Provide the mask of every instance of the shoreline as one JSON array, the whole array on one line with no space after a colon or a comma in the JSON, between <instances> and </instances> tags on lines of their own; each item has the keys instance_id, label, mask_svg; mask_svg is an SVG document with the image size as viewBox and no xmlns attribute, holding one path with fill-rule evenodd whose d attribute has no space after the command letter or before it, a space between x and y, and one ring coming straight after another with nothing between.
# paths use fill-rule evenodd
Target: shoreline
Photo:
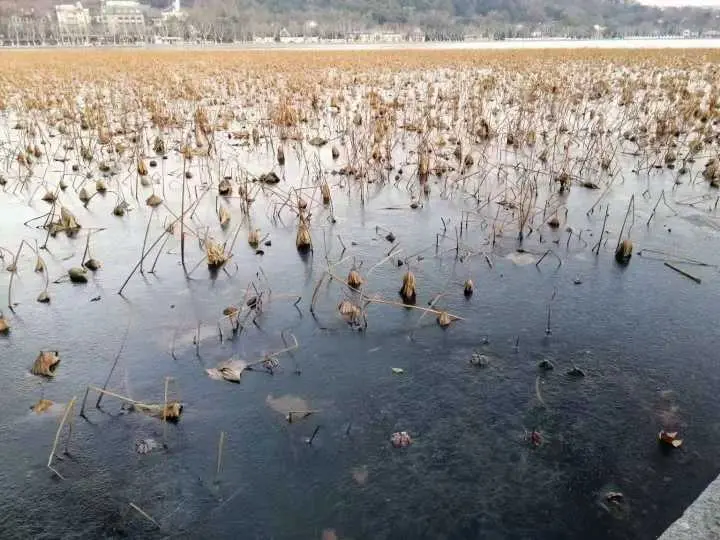
<instances>
[{"instance_id":1,"label":"shoreline","mask_svg":"<svg viewBox=\"0 0 720 540\"><path fill-rule=\"evenodd\" d=\"M269 51L340 51L407 50L516 50L539 49L713 49L720 48L720 38L681 38L671 37L652 38L634 37L617 39L576 39L570 38L530 39L509 39L505 40L416 42L386 43L259 43L249 42L227 43L189 43L167 44L146 43L132 44L73 45L3 46L0 51L74 50L246 50Z\"/></svg>"}]
</instances>

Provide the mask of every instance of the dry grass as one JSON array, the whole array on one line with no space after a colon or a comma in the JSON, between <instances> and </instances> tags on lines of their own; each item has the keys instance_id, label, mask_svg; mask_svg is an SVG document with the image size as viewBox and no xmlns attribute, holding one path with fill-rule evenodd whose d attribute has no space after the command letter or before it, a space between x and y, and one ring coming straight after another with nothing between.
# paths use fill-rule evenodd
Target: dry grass
<instances>
[{"instance_id":1,"label":"dry grass","mask_svg":"<svg viewBox=\"0 0 720 540\"><path fill-rule=\"evenodd\" d=\"M179 421L181 415L183 410L183 405L178 402L174 401L172 402L168 402L167 405L161 404L152 404L134 403L133 408L138 411L168 422L174 423Z\"/></svg>"},{"instance_id":2,"label":"dry grass","mask_svg":"<svg viewBox=\"0 0 720 540\"><path fill-rule=\"evenodd\" d=\"M0 103L16 121L5 157L13 172L3 189L22 190L52 206L46 225L52 236L59 231L76 232L81 226L67 208L92 209L100 199L112 202L116 218L128 218L143 199L171 237L146 242L159 255L179 229L181 263L187 276L186 258L199 265L204 256L211 270L222 267L232 256L239 231L247 231L249 245L257 249L263 240L252 224L265 210L274 225L285 224L290 214L297 227L296 246L301 251L313 250L313 235L326 246L325 222L335 223L334 206L346 195L364 205L384 185L406 189L412 210L422 211L429 192L465 203L476 222L486 225L470 239L444 227L436 242L440 251L452 240L457 260L470 250L462 242L486 243L490 252L503 237L522 241L538 231L562 234L567 222L567 203L570 190L597 190L602 197L630 160L636 171L663 169L720 187L720 50L517 50L485 51L421 50L388 51L122 51L0 51ZM400 294L407 305L416 303L415 275L406 273ZM216 200L211 222L198 206L207 192ZM61 179L48 181L42 172L59 159L63 169ZM356 289L363 285L362 275L350 271L346 283ZM262 163L263 170L245 168L248 161ZM475 288L469 279L463 290L468 297ZM183 172L165 170L181 161Z\"/></svg>"},{"instance_id":3,"label":"dry grass","mask_svg":"<svg viewBox=\"0 0 720 540\"><path fill-rule=\"evenodd\" d=\"M222 245L208 238L205 242L206 258L207 258L208 268L215 269L222 267L227 262L228 258Z\"/></svg>"}]
</instances>

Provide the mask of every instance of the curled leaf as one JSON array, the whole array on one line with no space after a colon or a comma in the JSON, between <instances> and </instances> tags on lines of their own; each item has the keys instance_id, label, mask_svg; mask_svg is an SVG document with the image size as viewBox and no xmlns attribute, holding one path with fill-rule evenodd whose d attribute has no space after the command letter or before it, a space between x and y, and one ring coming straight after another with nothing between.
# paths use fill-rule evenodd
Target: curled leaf
<instances>
[{"instance_id":1,"label":"curled leaf","mask_svg":"<svg viewBox=\"0 0 720 540\"><path fill-rule=\"evenodd\" d=\"M156 207L162 204L163 200L157 195L153 193L153 194L148 197L146 201L146 204L151 207Z\"/></svg>"},{"instance_id":2,"label":"curled leaf","mask_svg":"<svg viewBox=\"0 0 720 540\"><path fill-rule=\"evenodd\" d=\"M79 267L75 267L68 270L68 274L71 282L76 283L87 283L87 273L85 269Z\"/></svg>"},{"instance_id":3,"label":"curled leaf","mask_svg":"<svg viewBox=\"0 0 720 540\"><path fill-rule=\"evenodd\" d=\"M84 264L85 268L86 268L91 271L97 271L100 267L101 269L102 264L101 262L93 258L89 258Z\"/></svg>"},{"instance_id":4,"label":"curled leaf","mask_svg":"<svg viewBox=\"0 0 720 540\"><path fill-rule=\"evenodd\" d=\"M41 351L35 361L31 369L31 373L34 375L49 377L53 377L60 362L59 353L58 351Z\"/></svg>"},{"instance_id":5,"label":"curled leaf","mask_svg":"<svg viewBox=\"0 0 720 540\"><path fill-rule=\"evenodd\" d=\"M247 367L247 363L240 360L230 360L219 365L215 368L212 368L205 370L209 377L215 380L223 380L235 383L239 383L243 373Z\"/></svg>"}]
</instances>

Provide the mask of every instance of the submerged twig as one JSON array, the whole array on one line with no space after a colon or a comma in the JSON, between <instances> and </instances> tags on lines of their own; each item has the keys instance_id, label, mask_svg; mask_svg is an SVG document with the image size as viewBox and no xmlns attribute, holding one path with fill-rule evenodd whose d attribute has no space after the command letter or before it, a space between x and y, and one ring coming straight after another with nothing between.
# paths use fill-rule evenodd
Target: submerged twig
<instances>
[{"instance_id":1,"label":"submerged twig","mask_svg":"<svg viewBox=\"0 0 720 540\"><path fill-rule=\"evenodd\" d=\"M665 266L686 277L694 281L699 284L701 284L701 279L681 269L666 261L664 264Z\"/></svg>"},{"instance_id":2,"label":"submerged twig","mask_svg":"<svg viewBox=\"0 0 720 540\"><path fill-rule=\"evenodd\" d=\"M153 518L139 507L132 502L130 502L129 505L132 508L145 518L152 523L159 529L161 529L161 527L159 523Z\"/></svg>"},{"instance_id":3,"label":"submerged twig","mask_svg":"<svg viewBox=\"0 0 720 540\"><path fill-rule=\"evenodd\" d=\"M55 436L52 448L48 460L47 467L60 478L65 479L57 470L52 467L52 463L57 447L62 429L70 414L74 409L76 398L77 397L73 397L66 407L64 414L61 420L57 430Z\"/></svg>"}]
</instances>

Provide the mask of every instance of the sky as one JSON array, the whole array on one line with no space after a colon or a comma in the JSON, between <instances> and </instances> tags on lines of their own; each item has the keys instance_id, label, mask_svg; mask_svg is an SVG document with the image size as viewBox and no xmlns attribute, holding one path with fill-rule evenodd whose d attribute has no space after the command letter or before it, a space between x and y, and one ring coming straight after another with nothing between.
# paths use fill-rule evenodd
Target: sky
<instances>
[{"instance_id":1,"label":"sky","mask_svg":"<svg viewBox=\"0 0 720 540\"><path fill-rule=\"evenodd\" d=\"M682 6L705 7L711 7L720 9L720 0L638 0L639 3L660 7L673 7Z\"/></svg>"}]
</instances>

